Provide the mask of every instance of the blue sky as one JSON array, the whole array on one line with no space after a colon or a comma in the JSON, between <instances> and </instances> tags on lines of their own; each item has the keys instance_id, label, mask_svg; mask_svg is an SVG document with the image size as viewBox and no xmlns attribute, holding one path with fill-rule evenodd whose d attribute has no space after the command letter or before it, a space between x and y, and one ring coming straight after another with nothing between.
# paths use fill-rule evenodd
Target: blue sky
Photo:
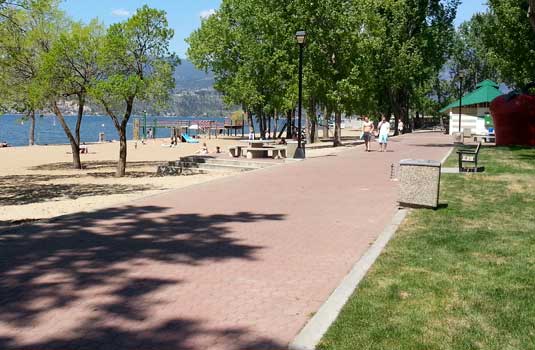
<instances>
[{"instance_id":1,"label":"blue sky","mask_svg":"<svg viewBox=\"0 0 535 350\"><path fill-rule=\"evenodd\" d=\"M457 15L456 26L463 22L470 19L472 15L478 12L483 12L486 10L487 6L486 7L487 0L463 0L458 11L458 17Z\"/></svg>"},{"instance_id":2,"label":"blue sky","mask_svg":"<svg viewBox=\"0 0 535 350\"><path fill-rule=\"evenodd\" d=\"M177 52L180 57L184 59L187 46L184 40L192 31L199 27L201 20L201 16L209 15L210 11L218 8L221 0L112 0L64 0L61 7L67 12L70 17L87 22L91 19L96 17L105 23L109 24L126 19L130 15L138 8L145 4L157 8L167 11L170 25L175 31L175 37L171 45L173 51ZM457 21L457 25L470 18L476 12L484 11L486 0L464 0L459 10Z\"/></svg>"}]
</instances>

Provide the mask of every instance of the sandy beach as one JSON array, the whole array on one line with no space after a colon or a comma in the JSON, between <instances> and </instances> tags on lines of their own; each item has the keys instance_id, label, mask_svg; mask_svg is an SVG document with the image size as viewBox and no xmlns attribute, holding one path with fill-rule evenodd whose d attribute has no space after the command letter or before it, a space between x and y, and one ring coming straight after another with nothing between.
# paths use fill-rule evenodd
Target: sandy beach
<instances>
[{"instance_id":1,"label":"sandy beach","mask_svg":"<svg viewBox=\"0 0 535 350\"><path fill-rule=\"evenodd\" d=\"M170 161L177 160L181 157L194 154L201 145L181 143L177 148L162 147L162 144L168 143L168 139L149 140L144 146L138 142L136 149L135 142L128 142L128 158L127 177L115 179L114 174L119 147L118 143L89 144L89 154L81 154L84 170L72 170L72 156L69 145L0 148L0 220L5 222L49 218L65 214L91 210L130 202L143 197L166 191L212 180L230 174L220 173L200 174L176 177L156 177L156 169L158 165ZM224 151L230 146L235 144L237 140L230 138L201 140L206 142L210 151L214 151L218 145Z\"/></svg>"},{"instance_id":2,"label":"sandy beach","mask_svg":"<svg viewBox=\"0 0 535 350\"><path fill-rule=\"evenodd\" d=\"M88 211L130 203L141 198L163 192L209 181L233 174L216 172L175 177L156 177L156 169L158 165L177 160L181 157L195 154L200 148L200 144L180 143L177 148L162 147L170 141L166 139L150 140L144 145L129 140L128 147L128 157L127 176L123 178L114 178L115 166L118 158L119 144L115 142L99 144L88 144L89 154L81 154L84 170L72 170L72 158L69 145L0 148L0 223L5 225L13 222L43 219L84 211ZM206 141L209 151L214 152L217 145L223 152L238 142L239 138L229 137L214 139L202 139L201 143ZM333 152L333 148L308 152L311 157ZM356 133L346 129L343 135L356 137Z\"/></svg>"}]
</instances>

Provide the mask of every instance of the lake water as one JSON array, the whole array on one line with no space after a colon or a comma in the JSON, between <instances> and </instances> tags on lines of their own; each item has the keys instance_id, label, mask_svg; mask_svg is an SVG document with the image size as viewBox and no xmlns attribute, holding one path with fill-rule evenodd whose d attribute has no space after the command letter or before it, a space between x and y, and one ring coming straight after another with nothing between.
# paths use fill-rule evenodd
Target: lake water
<instances>
[{"instance_id":1,"label":"lake water","mask_svg":"<svg viewBox=\"0 0 535 350\"><path fill-rule=\"evenodd\" d=\"M22 120L21 116L9 115L0 115L0 142L5 141L12 146L24 146L28 145L30 122ZM85 116L82 122L81 131L81 141L87 143L98 142L99 133L104 132L106 140L118 140L118 134L110 117L104 116ZM37 145L68 144L69 142L59 122L57 121L55 116L44 116L40 117L36 117L35 141ZM169 121L188 120L192 121L201 120L214 120L218 122L224 122L224 118L175 117L161 117L157 119L168 122ZM170 137L171 133L170 129L157 129L156 137ZM66 116L65 119L72 131L76 123L76 116ZM131 118L127 130L127 137L130 141L133 137L133 118ZM147 117L147 127L150 128L153 123L154 117Z\"/></svg>"},{"instance_id":2,"label":"lake water","mask_svg":"<svg viewBox=\"0 0 535 350\"><path fill-rule=\"evenodd\" d=\"M29 120L22 120L22 116L12 115L0 115L0 142L6 141L10 146L27 146L29 142L29 130L31 124ZM99 133L104 132L106 140L118 140L119 136L110 117L106 116L84 116L81 127L81 142L89 143L98 142ZM36 116L35 143L38 145L68 144L69 142L62 127L55 116ZM200 117L157 117L147 116L147 128L151 128L155 119L162 122L185 121L191 121L193 125L194 121L211 120L220 123L224 123L226 118L208 117L204 118ZM161 138L169 138L172 130L158 127L156 137ZM134 117L132 117L129 122L127 129L127 140L133 140L133 131ZM76 116L65 116L65 120L73 132L76 122ZM285 119L280 119L278 126L278 132L284 127ZM259 128L258 124L255 120L255 129L258 133ZM244 132L249 133L247 125ZM190 133L195 134L195 130Z\"/></svg>"}]
</instances>

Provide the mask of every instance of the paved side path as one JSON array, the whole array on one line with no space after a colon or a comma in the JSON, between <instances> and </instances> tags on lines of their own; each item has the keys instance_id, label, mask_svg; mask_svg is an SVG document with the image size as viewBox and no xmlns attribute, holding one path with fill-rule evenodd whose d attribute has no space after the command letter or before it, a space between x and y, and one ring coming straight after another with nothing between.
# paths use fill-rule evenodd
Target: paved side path
<instances>
[{"instance_id":1,"label":"paved side path","mask_svg":"<svg viewBox=\"0 0 535 350\"><path fill-rule=\"evenodd\" d=\"M441 159L448 151L449 137L437 134L415 134L392 139L390 153L365 153L361 147L284 166L241 175L148 198L133 205L103 210L92 214L64 218L48 224L35 224L0 234L0 349L166 350L191 349L283 349L326 299L363 253L390 221L396 210L397 182L390 181L390 166L403 158Z\"/></svg>"}]
</instances>

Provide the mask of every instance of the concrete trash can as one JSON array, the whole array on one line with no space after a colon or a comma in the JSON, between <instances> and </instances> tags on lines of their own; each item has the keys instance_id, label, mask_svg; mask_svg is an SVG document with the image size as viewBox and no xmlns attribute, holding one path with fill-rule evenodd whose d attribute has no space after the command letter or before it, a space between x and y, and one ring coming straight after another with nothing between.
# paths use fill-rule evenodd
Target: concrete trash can
<instances>
[{"instance_id":1,"label":"concrete trash can","mask_svg":"<svg viewBox=\"0 0 535 350\"><path fill-rule=\"evenodd\" d=\"M428 208L437 208L439 203L440 176L441 172L441 163L437 161L425 160L409 160L400 160L400 187L399 204L403 207Z\"/></svg>"},{"instance_id":2,"label":"concrete trash can","mask_svg":"<svg viewBox=\"0 0 535 350\"><path fill-rule=\"evenodd\" d=\"M288 140L287 143L287 158L291 159L295 158L295 155L298 148L298 141L292 140ZM306 153L306 149L305 145L306 145L305 141L302 141L302 144L303 148L305 151Z\"/></svg>"}]
</instances>

